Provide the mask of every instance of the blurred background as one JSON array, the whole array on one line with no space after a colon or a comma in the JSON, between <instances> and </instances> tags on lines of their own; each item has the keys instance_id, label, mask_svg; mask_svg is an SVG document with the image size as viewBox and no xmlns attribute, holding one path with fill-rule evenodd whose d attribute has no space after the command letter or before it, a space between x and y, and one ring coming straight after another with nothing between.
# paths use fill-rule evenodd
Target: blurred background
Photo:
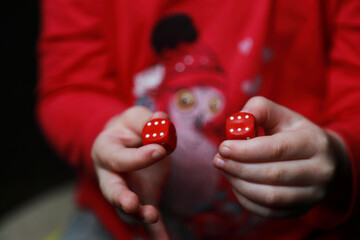
<instances>
[{"instance_id":1,"label":"blurred background","mask_svg":"<svg viewBox=\"0 0 360 240\"><path fill-rule=\"evenodd\" d=\"M1 87L3 92L2 104L6 112L1 114L3 121L2 141L1 166L0 180L1 184L0 211L0 239L4 239L4 229L9 228L7 224L24 218L25 211L40 212L31 208L33 206L38 208L45 205L41 201L50 202L49 197L58 194L67 186L73 182L74 176L70 168L55 155L47 144L39 130L34 113L36 98L37 66L36 57L36 43L40 27L39 1L32 0L19 0L17 1L1 1L0 5L1 17L1 36L0 41L1 71L0 80L6 85ZM60 199L56 195L53 199Z\"/></svg>"}]
</instances>

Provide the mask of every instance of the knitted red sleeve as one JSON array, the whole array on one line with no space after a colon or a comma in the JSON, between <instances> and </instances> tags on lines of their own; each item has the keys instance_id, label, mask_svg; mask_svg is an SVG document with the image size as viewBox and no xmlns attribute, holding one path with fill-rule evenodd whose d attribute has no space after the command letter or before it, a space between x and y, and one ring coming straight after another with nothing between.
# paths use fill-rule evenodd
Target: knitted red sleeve
<instances>
[{"instance_id":1,"label":"knitted red sleeve","mask_svg":"<svg viewBox=\"0 0 360 240\"><path fill-rule=\"evenodd\" d=\"M84 167L93 172L92 162L90 155L91 146L95 138L102 129L105 123L113 116L122 112L127 107L118 91L120 87L116 79L116 73L111 63L111 55L108 48L105 24L106 15L103 1L90 0L86 1L78 0L54 0L42 2L42 24L38 47L40 80L38 86L38 99L37 114L40 125L48 140L58 153L76 167Z\"/></svg>"},{"instance_id":2,"label":"knitted red sleeve","mask_svg":"<svg viewBox=\"0 0 360 240\"><path fill-rule=\"evenodd\" d=\"M360 1L342 1L337 5L335 17L331 24L331 32L328 74L328 81L327 92L327 119L324 128L335 131L343 140L349 152L351 170L351 174L340 180L324 201L307 214L306 218L314 224L327 228L333 227L343 222L359 212L360 186L360 149L359 145L360 141L360 43Z\"/></svg>"}]
</instances>

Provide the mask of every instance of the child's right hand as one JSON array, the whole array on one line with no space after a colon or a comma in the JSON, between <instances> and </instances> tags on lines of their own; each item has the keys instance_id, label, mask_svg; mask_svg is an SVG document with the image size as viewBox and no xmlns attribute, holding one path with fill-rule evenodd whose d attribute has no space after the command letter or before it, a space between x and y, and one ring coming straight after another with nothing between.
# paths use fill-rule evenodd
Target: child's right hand
<instances>
[{"instance_id":1,"label":"child's right hand","mask_svg":"<svg viewBox=\"0 0 360 240\"><path fill-rule=\"evenodd\" d=\"M156 207L159 203L161 196L162 190L169 174L170 168L170 162L166 157L166 151L161 145L153 144L143 146L141 137L142 129L146 122L153 118L167 118L167 114L160 112L153 113L145 107L135 106L110 120L104 129L98 136L95 141L92 148L92 156L101 191L107 200L112 204L117 207L119 215L123 220L129 223L145 223L152 239L168 239L164 225L160 218L160 214Z\"/></svg>"}]
</instances>

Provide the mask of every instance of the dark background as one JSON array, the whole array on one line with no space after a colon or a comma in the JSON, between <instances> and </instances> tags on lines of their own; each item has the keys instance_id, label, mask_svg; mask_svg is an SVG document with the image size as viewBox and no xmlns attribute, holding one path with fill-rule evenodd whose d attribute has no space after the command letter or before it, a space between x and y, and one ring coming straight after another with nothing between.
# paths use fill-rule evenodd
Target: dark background
<instances>
[{"instance_id":1,"label":"dark background","mask_svg":"<svg viewBox=\"0 0 360 240\"><path fill-rule=\"evenodd\" d=\"M2 101L3 111L1 116L3 120L2 143L0 159L1 163L1 170L0 217L34 197L56 187L65 182L73 179L73 173L67 165L53 152L44 139L37 125L34 110L36 99L37 65L36 46L37 37L40 29L39 2L34 0L27 0L8 1L4 0L0 2L1 20L0 50L1 64L1 72L0 79L3 84L1 88L3 93Z\"/></svg>"},{"instance_id":2,"label":"dark background","mask_svg":"<svg viewBox=\"0 0 360 240\"><path fill-rule=\"evenodd\" d=\"M0 181L0 218L33 198L57 187L64 183L75 179L72 171L50 148L41 134L35 119L34 110L36 99L37 67L36 43L40 27L39 2L35 0L0 0L0 56L1 60L0 75L2 95L1 114L2 123L0 160L1 164Z\"/></svg>"}]
</instances>

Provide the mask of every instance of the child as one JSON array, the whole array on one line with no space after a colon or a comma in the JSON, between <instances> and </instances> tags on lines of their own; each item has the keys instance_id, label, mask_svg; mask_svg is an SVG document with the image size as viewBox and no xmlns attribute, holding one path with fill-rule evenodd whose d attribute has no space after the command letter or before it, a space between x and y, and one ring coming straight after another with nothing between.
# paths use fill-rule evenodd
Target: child
<instances>
[{"instance_id":1,"label":"child","mask_svg":"<svg viewBox=\"0 0 360 240\"><path fill-rule=\"evenodd\" d=\"M356 1L260 1L109 1L56 0L43 2L43 27L39 43L40 71L38 114L40 123L46 135L58 151L79 173L77 200L81 213L88 212L102 223L96 224L108 232L99 231L102 239L109 233L115 239L277 239L296 239L322 237L341 238L356 234L352 218L358 211L360 119L360 70L359 44L360 4ZM167 157L165 149L157 145L141 146L141 131L146 121L159 117L170 118L175 124L178 134L178 148ZM252 113L265 134L254 139L242 141L224 141L225 120L228 115L241 110ZM79 228L80 222L70 227L68 238Z\"/></svg>"}]
</instances>

